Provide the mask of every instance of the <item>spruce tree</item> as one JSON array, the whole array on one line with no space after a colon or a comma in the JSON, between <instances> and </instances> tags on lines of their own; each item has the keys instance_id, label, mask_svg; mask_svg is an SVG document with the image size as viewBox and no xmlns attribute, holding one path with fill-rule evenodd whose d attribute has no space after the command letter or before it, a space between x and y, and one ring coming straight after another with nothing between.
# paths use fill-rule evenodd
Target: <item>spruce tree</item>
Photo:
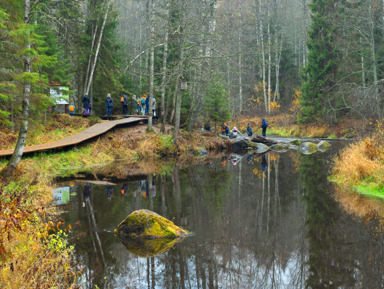
<instances>
[{"instance_id":1,"label":"spruce tree","mask_svg":"<svg viewBox=\"0 0 384 289\"><path fill-rule=\"evenodd\" d=\"M298 123L305 123L312 122L319 118L324 118L327 111L327 107L329 103L333 103L332 94L331 90L335 82L337 63L336 59L337 55L334 41L336 28L335 22L336 10L336 0L313 0L310 5L312 22L311 27L308 33L308 40L307 44L308 52L308 61L303 71L302 98L300 103L302 107L298 117Z\"/></svg>"}]
</instances>

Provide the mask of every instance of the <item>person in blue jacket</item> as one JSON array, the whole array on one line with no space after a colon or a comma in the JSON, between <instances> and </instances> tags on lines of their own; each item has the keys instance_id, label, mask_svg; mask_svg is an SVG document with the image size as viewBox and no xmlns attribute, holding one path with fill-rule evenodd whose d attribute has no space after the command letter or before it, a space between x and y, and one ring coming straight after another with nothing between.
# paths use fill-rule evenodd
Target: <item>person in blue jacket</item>
<instances>
[{"instance_id":1,"label":"person in blue jacket","mask_svg":"<svg viewBox=\"0 0 384 289\"><path fill-rule=\"evenodd\" d=\"M252 136L253 132L252 133L252 129L249 123L248 123L246 131L248 136Z\"/></svg>"},{"instance_id":2,"label":"person in blue jacket","mask_svg":"<svg viewBox=\"0 0 384 289\"><path fill-rule=\"evenodd\" d=\"M262 136L265 137L266 137L266 130L268 126L268 123L265 119L264 117L262 120L262 126L261 124L262 132Z\"/></svg>"},{"instance_id":3,"label":"person in blue jacket","mask_svg":"<svg viewBox=\"0 0 384 289\"><path fill-rule=\"evenodd\" d=\"M105 115L109 116L112 116L112 113L113 101L110 94L108 94L106 100L106 104L107 114Z\"/></svg>"}]
</instances>

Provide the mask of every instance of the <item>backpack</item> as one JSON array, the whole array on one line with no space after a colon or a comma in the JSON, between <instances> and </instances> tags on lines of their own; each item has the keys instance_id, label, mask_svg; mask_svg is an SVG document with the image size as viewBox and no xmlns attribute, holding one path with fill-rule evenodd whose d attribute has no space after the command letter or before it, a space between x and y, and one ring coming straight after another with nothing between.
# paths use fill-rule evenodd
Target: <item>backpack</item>
<instances>
[{"instance_id":1,"label":"backpack","mask_svg":"<svg viewBox=\"0 0 384 289\"><path fill-rule=\"evenodd\" d=\"M68 110L70 112L74 112L74 105L69 105Z\"/></svg>"},{"instance_id":2,"label":"backpack","mask_svg":"<svg viewBox=\"0 0 384 289\"><path fill-rule=\"evenodd\" d=\"M145 105L146 103L146 101L143 97L141 100L141 105Z\"/></svg>"},{"instance_id":3,"label":"backpack","mask_svg":"<svg viewBox=\"0 0 384 289\"><path fill-rule=\"evenodd\" d=\"M124 102L124 96L121 97L121 102Z\"/></svg>"}]
</instances>

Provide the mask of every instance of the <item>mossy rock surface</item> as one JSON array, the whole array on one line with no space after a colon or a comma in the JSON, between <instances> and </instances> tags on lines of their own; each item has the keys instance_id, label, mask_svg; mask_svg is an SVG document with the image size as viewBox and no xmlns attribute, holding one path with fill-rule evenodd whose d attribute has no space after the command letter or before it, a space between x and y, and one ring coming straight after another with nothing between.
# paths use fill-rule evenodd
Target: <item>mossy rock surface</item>
<instances>
[{"instance_id":1,"label":"mossy rock surface","mask_svg":"<svg viewBox=\"0 0 384 289\"><path fill-rule=\"evenodd\" d=\"M172 248L174 245L182 240L182 238L169 238L153 239L131 238L125 238L119 236L119 239L129 252L137 256L142 257L152 257L165 252Z\"/></svg>"},{"instance_id":2,"label":"mossy rock surface","mask_svg":"<svg viewBox=\"0 0 384 289\"><path fill-rule=\"evenodd\" d=\"M318 151L318 146L316 144L309 142L305 142L301 144L299 149L302 154L309 155L314 153Z\"/></svg>"},{"instance_id":3,"label":"mossy rock surface","mask_svg":"<svg viewBox=\"0 0 384 289\"><path fill-rule=\"evenodd\" d=\"M271 146L271 149L274 151L283 153L281 152L287 152L289 148L289 145L282 143L277 143L279 144L275 144Z\"/></svg>"},{"instance_id":4,"label":"mossy rock surface","mask_svg":"<svg viewBox=\"0 0 384 289\"><path fill-rule=\"evenodd\" d=\"M321 141L318 143L318 147L319 151L322 151L323 152L327 150L327 148L331 146L329 142L325 141Z\"/></svg>"},{"instance_id":5,"label":"mossy rock surface","mask_svg":"<svg viewBox=\"0 0 384 289\"><path fill-rule=\"evenodd\" d=\"M137 238L150 239L171 238L175 238L184 237L188 236L189 232L177 226L169 220L161 216L156 213L149 210L142 209L135 211L128 216L125 220L120 223L115 231L119 236L121 238Z\"/></svg>"},{"instance_id":6,"label":"mossy rock surface","mask_svg":"<svg viewBox=\"0 0 384 289\"><path fill-rule=\"evenodd\" d=\"M295 146L300 146L302 142L296 139L291 141L288 143Z\"/></svg>"}]
</instances>

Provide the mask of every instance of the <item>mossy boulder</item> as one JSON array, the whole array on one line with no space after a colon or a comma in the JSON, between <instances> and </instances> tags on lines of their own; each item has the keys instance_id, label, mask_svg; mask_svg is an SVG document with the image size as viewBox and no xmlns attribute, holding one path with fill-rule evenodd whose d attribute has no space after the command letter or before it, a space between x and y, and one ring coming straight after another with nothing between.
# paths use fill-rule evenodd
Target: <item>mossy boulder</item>
<instances>
[{"instance_id":1,"label":"mossy boulder","mask_svg":"<svg viewBox=\"0 0 384 289\"><path fill-rule=\"evenodd\" d=\"M309 155L314 153L318 151L318 146L316 144L309 142L305 142L300 145L299 149L302 154Z\"/></svg>"},{"instance_id":2,"label":"mossy boulder","mask_svg":"<svg viewBox=\"0 0 384 289\"><path fill-rule=\"evenodd\" d=\"M296 139L291 141L290 140L289 144L295 146L300 146L302 142Z\"/></svg>"},{"instance_id":3,"label":"mossy boulder","mask_svg":"<svg viewBox=\"0 0 384 289\"><path fill-rule=\"evenodd\" d=\"M251 150L255 150L258 153L262 153L266 152L270 150L270 147L266 145L261 143L249 142L247 144L247 148Z\"/></svg>"},{"instance_id":4,"label":"mossy boulder","mask_svg":"<svg viewBox=\"0 0 384 289\"><path fill-rule=\"evenodd\" d=\"M135 211L128 216L125 220L121 222L115 230L115 232L119 237L130 238L156 239L165 238L173 238L186 237L189 233L185 230L177 226L169 220L161 216L156 213L149 210L142 209Z\"/></svg>"},{"instance_id":5,"label":"mossy boulder","mask_svg":"<svg viewBox=\"0 0 384 289\"><path fill-rule=\"evenodd\" d=\"M325 141L320 141L317 146L318 146L318 150L323 152L327 150L327 148L331 146L329 142Z\"/></svg>"},{"instance_id":6,"label":"mossy boulder","mask_svg":"<svg viewBox=\"0 0 384 289\"><path fill-rule=\"evenodd\" d=\"M289 145L287 144L281 143L277 143L279 144L275 144L271 146L271 149L276 152L281 152L279 153L287 152L289 148Z\"/></svg>"},{"instance_id":7,"label":"mossy boulder","mask_svg":"<svg viewBox=\"0 0 384 289\"><path fill-rule=\"evenodd\" d=\"M172 248L174 245L182 240L182 238L169 238L153 239L131 238L124 238L119 236L119 239L129 252L137 256L142 257L152 257L165 252Z\"/></svg>"}]
</instances>

